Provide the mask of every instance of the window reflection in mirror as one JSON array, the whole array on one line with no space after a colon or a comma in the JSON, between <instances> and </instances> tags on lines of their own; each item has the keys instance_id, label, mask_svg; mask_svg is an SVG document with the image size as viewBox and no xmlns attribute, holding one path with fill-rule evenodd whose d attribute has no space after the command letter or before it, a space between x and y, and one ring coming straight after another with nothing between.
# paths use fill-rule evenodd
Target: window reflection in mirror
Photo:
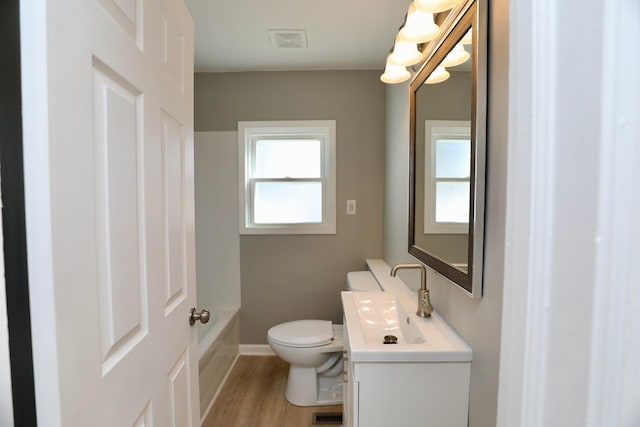
<instances>
[{"instance_id":1,"label":"window reflection in mirror","mask_svg":"<svg viewBox=\"0 0 640 427\"><path fill-rule=\"evenodd\" d=\"M463 271L467 270L469 237L469 211L471 164L471 121L472 83L470 45L463 44L464 39L454 47L441 64L454 63L459 65L445 67L446 79L432 77L443 73L438 66L416 92L416 122L415 231L414 241L416 246L445 262Z\"/></svg>"}]
</instances>

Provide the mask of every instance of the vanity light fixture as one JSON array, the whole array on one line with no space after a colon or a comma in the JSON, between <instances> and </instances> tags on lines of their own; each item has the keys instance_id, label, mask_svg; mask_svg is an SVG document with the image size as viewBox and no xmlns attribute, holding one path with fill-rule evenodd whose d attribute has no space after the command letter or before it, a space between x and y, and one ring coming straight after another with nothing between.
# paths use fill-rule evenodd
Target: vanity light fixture
<instances>
[{"instance_id":1,"label":"vanity light fixture","mask_svg":"<svg viewBox=\"0 0 640 427\"><path fill-rule=\"evenodd\" d=\"M446 11L455 7L462 0L413 0L410 5L404 22L396 37L392 52L388 57L384 72L380 78L384 83L394 84L403 82L410 78L411 74L405 67L410 67L424 60L422 51L424 44L430 42L440 34L440 27L435 23L433 14ZM443 81L449 78L449 74L443 67L439 74ZM462 47L463 53L468 56L459 63L465 62L469 56ZM431 83L429 78L426 83ZM470 33L464 37L470 37Z\"/></svg>"},{"instance_id":2,"label":"vanity light fixture","mask_svg":"<svg viewBox=\"0 0 640 427\"><path fill-rule=\"evenodd\" d=\"M425 81L425 84L435 84L440 83L446 81L450 76L450 74L443 65L438 65Z\"/></svg>"},{"instance_id":3,"label":"vanity light fixture","mask_svg":"<svg viewBox=\"0 0 640 427\"><path fill-rule=\"evenodd\" d=\"M446 56L442 61L441 65L447 67L453 67L461 64L465 62L470 58L470 54L465 49L462 43L458 43Z\"/></svg>"},{"instance_id":4,"label":"vanity light fixture","mask_svg":"<svg viewBox=\"0 0 640 427\"><path fill-rule=\"evenodd\" d=\"M436 13L445 11L451 9L457 5L461 0L415 0L415 5L417 9L427 13Z\"/></svg>"},{"instance_id":5,"label":"vanity light fixture","mask_svg":"<svg viewBox=\"0 0 640 427\"><path fill-rule=\"evenodd\" d=\"M418 63L423 59L423 55L418 49L416 43L405 40L398 35L396 38L395 44L392 52L389 56L387 62L391 62L393 64L403 66L410 66Z\"/></svg>"},{"instance_id":6,"label":"vanity light fixture","mask_svg":"<svg viewBox=\"0 0 640 427\"><path fill-rule=\"evenodd\" d=\"M434 39L438 35L440 28L434 21L433 13L426 13L417 9L414 3L411 3L408 11L404 26L400 29L399 36L404 40L416 43L425 43Z\"/></svg>"},{"instance_id":7,"label":"vanity light fixture","mask_svg":"<svg viewBox=\"0 0 640 427\"><path fill-rule=\"evenodd\" d=\"M394 64L387 60L384 73L380 76L380 80L385 83L390 84L394 84L401 83L407 81L411 77L411 73L403 66Z\"/></svg>"}]
</instances>

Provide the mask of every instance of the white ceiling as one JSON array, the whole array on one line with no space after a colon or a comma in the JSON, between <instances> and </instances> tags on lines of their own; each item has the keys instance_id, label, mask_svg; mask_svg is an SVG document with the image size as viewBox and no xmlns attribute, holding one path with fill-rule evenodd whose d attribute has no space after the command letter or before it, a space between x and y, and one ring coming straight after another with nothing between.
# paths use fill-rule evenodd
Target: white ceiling
<instances>
[{"instance_id":1,"label":"white ceiling","mask_svg":"<svg viewBox=\"0 0 640 427\"><path fill-rule=\"evenodd\" d=\"M383 69L387 56L411 0L228 0L185 0L195 22L195 70L201 72L285 70L322 70ZM277 49L271 43L269 33L270 29L283 30L305 30L308 46L302 49L286 48Z\"/></svg>"}]
</instances>

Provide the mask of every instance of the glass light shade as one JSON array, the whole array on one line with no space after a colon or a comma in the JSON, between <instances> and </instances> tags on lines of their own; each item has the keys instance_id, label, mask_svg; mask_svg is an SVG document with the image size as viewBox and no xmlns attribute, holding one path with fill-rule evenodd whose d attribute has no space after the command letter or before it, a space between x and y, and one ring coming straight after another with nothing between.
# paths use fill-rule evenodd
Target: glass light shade
<instances>
[{"instance_id":1,"label":"glass light shade","mask_svg":"<svg viewBox=\"0 0 640 427\"><path fill-rule=\"evenodd\" d=\"M416 43L424 43L433 40L438 35L440 28L436 23L435 25L433 14L420 11L415 7L414 3L411 3L408 12L405 24L399 33L400 38L404 40Z\"/></svg>"},{"instance_id":2,"label":"glass light shade","mask_svg":"<svg viewBox=\"0 0 640 427\"><path fill-rule=\"evenodd\" d=\"M388 61L396 65L405 66L410 66L416 64L422 60L422 53L417 48L416 43L405 41L398 37L394 46L393 52L388 56Z\"/></svg>"},{"instance_id":3,"label":"glass light shade","mask_svg":"<svg viewBox=\"0 0 640 427\"><path fill-rule=\"evenodd\" d=\"M470 58L470 54L466 51L461 43L458 43L446 56L443 60L441 64L446 67L453 67L461 64L465 62Z\"/></svg>"},{"instance_id":4,"label":"glass light shade","mask_svg":"<svg viewBox=\"0 0 640 427\"><path fill-rule=\"evenodd\" d=\"M464 45L471 45L473 39L472 28L470 28L460 42Z\"/></svg>"},{"instance_id":5,"label":"glass light shade","mask_svg":"<svg viewBox=\"0 0 640 427\"><path fill-rule=\"evenodd\" d=\"M445 11L451 9L457 5L460 0L415 0L414 2L417 9L427 13L436 13Z\"/></svg>"},{"instance_id":6,"label":"glass light shade","mask_svg":"<svg viewBox=\"0 0 640 427\"><path fill-rule=\"evenodd\" d=\"M409 71L403 66L397 65L387 61L384 73L380 76L380 80L385 83L390 84L395 84L404 82L408 80L411 75Z\"/></svg>"},{"instance_id":7,"label":"glass light shade","mask_svg":"<svg viewBox=\"0 0 640 427\"><path fill-rule=\"evenodd\" d=\"M426 80L424 84L434 84L446 81L450 77L450 73L446 70L444 66L441 65L435 68L435 69Z\"/></svg>"}]
</instances>

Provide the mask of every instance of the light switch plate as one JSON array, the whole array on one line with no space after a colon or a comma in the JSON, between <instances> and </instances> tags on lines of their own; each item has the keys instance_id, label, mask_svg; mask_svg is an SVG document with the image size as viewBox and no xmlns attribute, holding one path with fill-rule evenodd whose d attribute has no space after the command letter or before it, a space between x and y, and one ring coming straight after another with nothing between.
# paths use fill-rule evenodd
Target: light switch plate
<instances>
[{"instance_id":1,"label":"light switch plate","mask_svg":"<svg viewBox=\"0 0 640 427\"><path fill-rule=\"evenodd\" d=\"M347 200L346 214L349 215L356 215L356 200Z\"/></svg>"}]
</instances>

